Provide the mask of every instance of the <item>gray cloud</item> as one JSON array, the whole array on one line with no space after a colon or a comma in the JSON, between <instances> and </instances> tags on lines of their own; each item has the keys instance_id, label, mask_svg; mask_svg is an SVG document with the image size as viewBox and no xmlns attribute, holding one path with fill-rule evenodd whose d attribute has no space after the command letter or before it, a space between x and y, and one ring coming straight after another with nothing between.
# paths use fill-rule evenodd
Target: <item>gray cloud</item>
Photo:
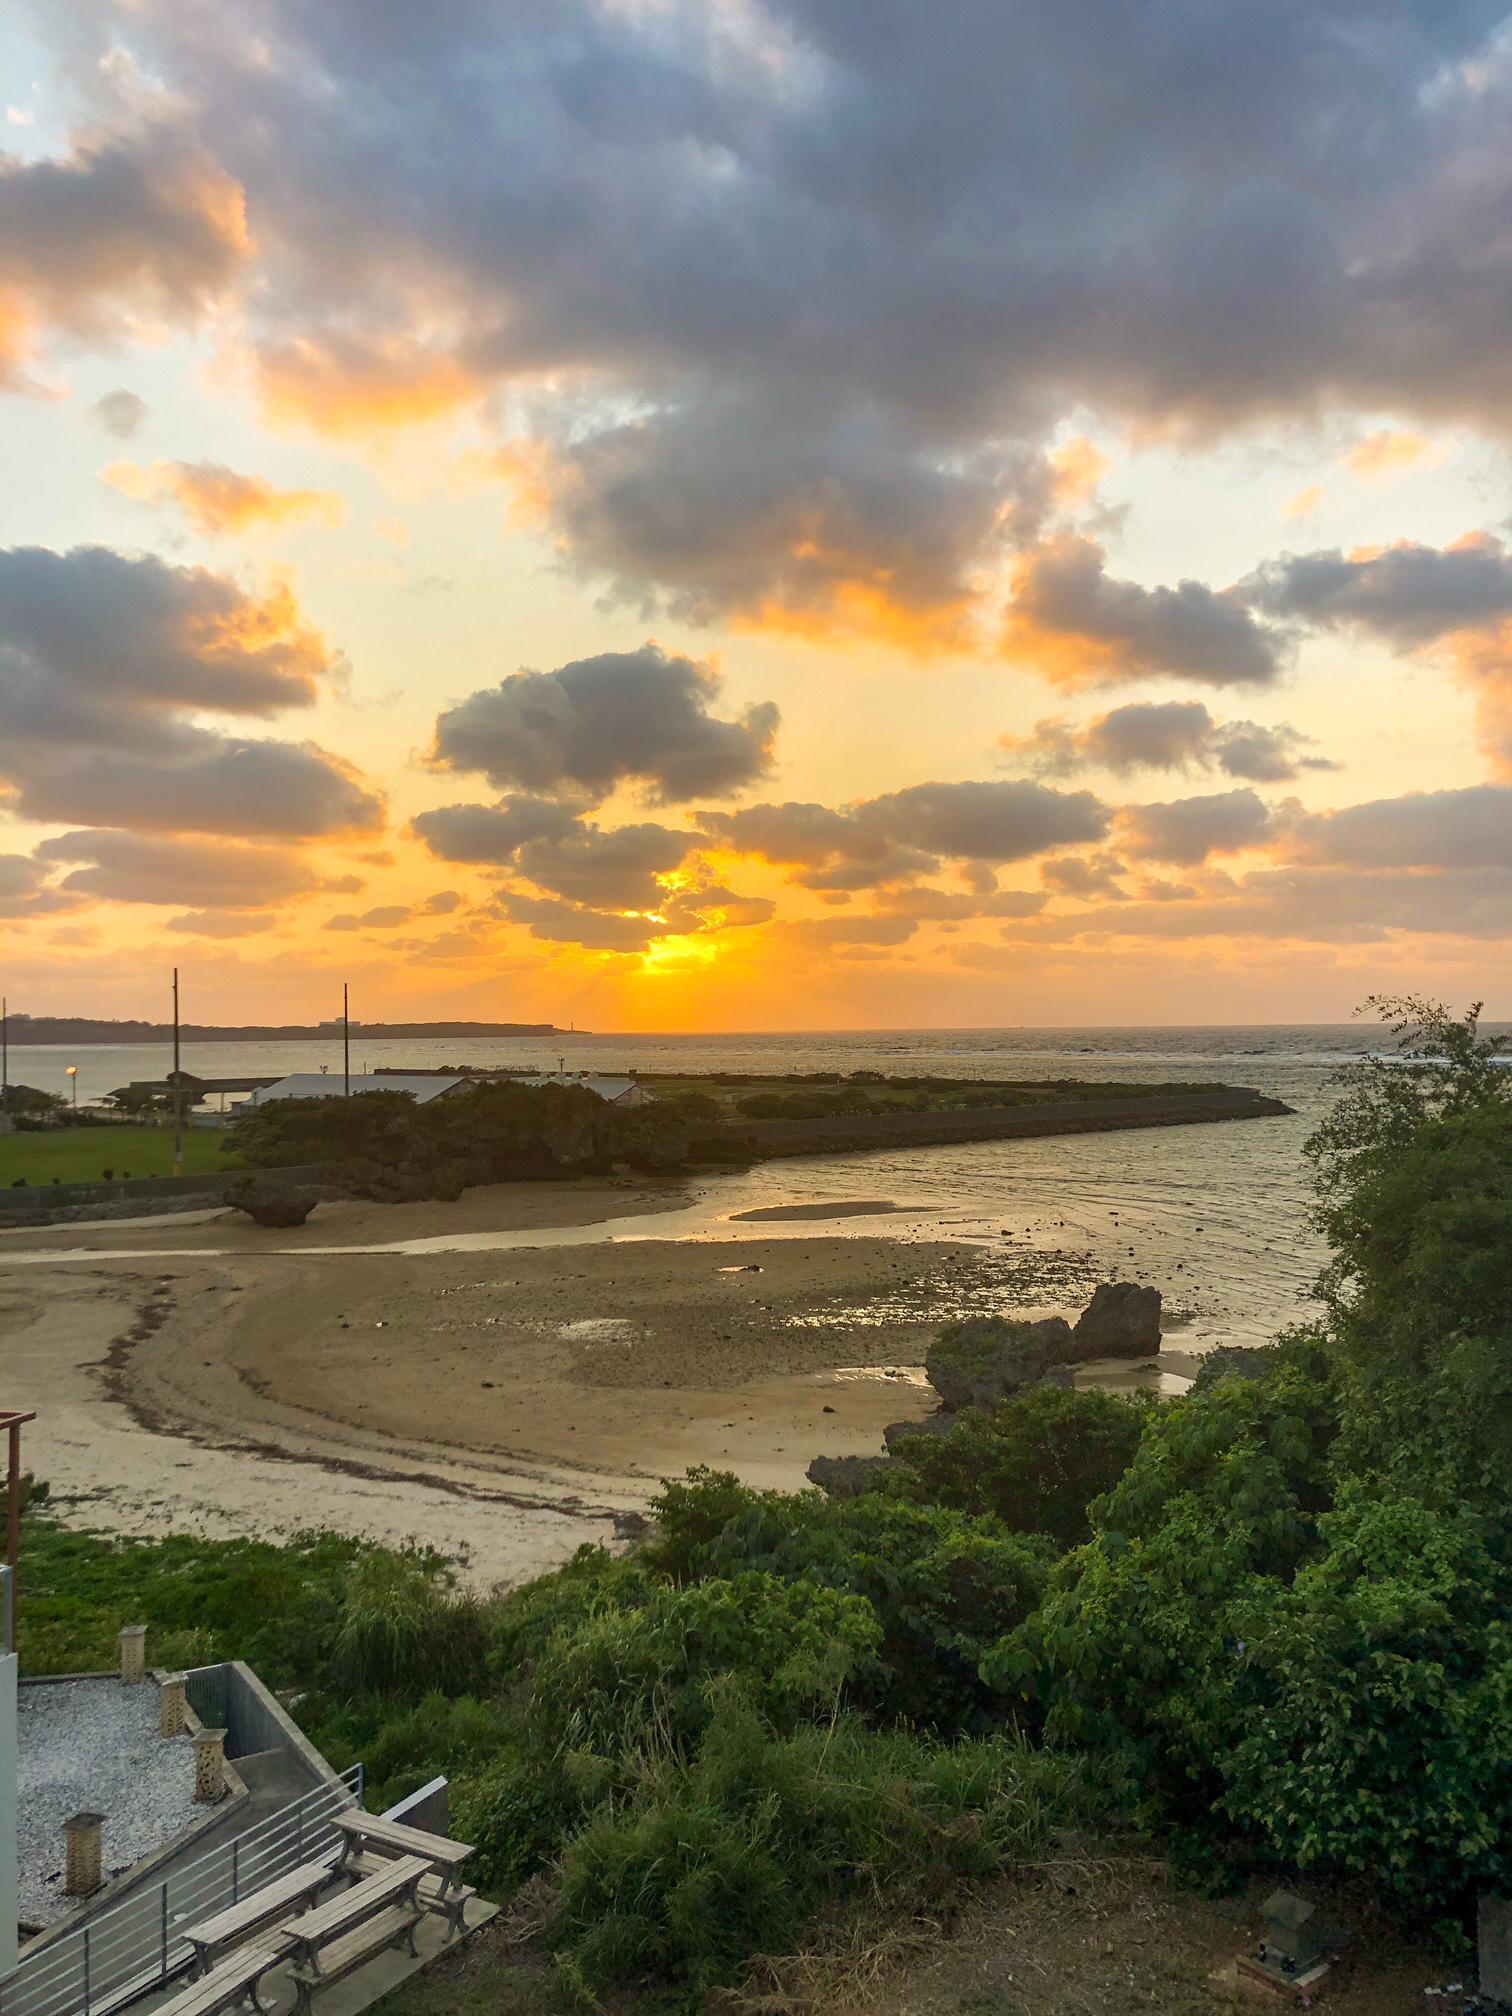
<instances>
[{"instance_id":1,"label":"gray cloud","mask_svg":"<svg viewBox=\"0 0 1512 2016\"><path fill-rule=\"evenodd\" d=\"M1142 676L1160 675L1218 685L1273 683L1282 669L1284 640L1259 622L1238 588L1218 592L1194 580L1156 589L1107 576L1102 548L1085 537L1062 536L1030 549L1015 571L1013 599L1006 618L1001 647L1007 656L1029 663L1059 683L1074 687L1104 685Z\"/></svg>"},{"instance_id":2,"label":"gray cloud","mask_svg":"<svg viewBox=\"0 0 1512 2016\"><path fill-rule=\"evenodd\" d=\"M89 410L105 431L121 441L131 439L139 430L150 410L146 402L137 394L126 388L117 388L95 401Z\"/></svg>"},{"instance_id":3,"label":"gray cloud","mask_svg":"<svg viewBox=\"0 0 1512 2016\"><path fill-rule=\"evenodd\" d=\"M1222 793L1196 796L1176 801L1125 806L1120 812L1120 844L1136 857L1185 865L1201 863L1211 854L1238 851L1263 844L1272 834L1272 813L1252 789L1240 788Z\"/></svg>"},{"instance_id":4,"label":"gray cloud","mask_svg":"<svg viewBox=\"0 0 1512 2016\"><path fill-rule=\"evenodd\" d=\"M624 917L587 908L558 898L534 898L518 892L504 892L491 907L503 920L528 925L532 937L551 942L575 943L589 949L629 953L643 952L665 928L640 917Z\"/></svg>"},{"instance_id":5,"label":"gray cloud","mask_svg":"<svg viewBox=\"0 0 1512 2016\"><path fill-rule=\"evenodd\" d=\"M383 824L384 803L346 763L313 745L231 736L195 723L193 715L266 716L309 704L342 667L284 590L256 598L226 576L99 548L13 548L0 553L0 781L11 788L13 809L33 819L135 828L291 837L374 830Z\"/></svg>"},{"instance_id":6,"label":"gray cloud","mask_svg":"<svg viewBox=\"0 0 1512 2016\"><path fill-rule=\"evenodd\" d=\"M1017 498L1016 450L1078 404L1151 430L1197 434L1333 402L1504 426L1512 413L1505 341L1508 57L1494 0L1389 7L1370 0L1196 12L1184 1L1050 0L929 12L839 0L609 9L578 0L493 9L465 0L373 26L361 0L264 0L253 38L234 11L57 1L49 11L92 132L124 126L118 46L169 88L183 132L248 189L259 249L246 304L255 346L315 419L335 428L512 393L530 438L556 455L541 502L574 563L701 607L824 606L853 584L882 603L950 599L997 540L980 497ZM1227 679L1268 677L1271 650L1205 590L1113 612L1116 649ZM150 217L151 260L184 236L178 208L150 197L156 170L90 157L83 222L127 206ZM215 286L240 250L212 230L187 292ZM50 270L91 269L91 231L71 217ZM701 481L700 447L748 481ZM34 262L46 189L36 182L25 235Z\"/></svg>"},{"instance_id":7,"label":"gray cloud","mask_svg":"<svg viewBox=\"0 0 1512 2016\"><path fill-rule=\"evenodd\" d=\"M1085 899L1100 896L1113 901L1127 900L1128 892L1117 878L1125 871L1124 864L1113 856L1104 854L1090 857L1070 856L1056 858L1042 863L1040 873L1046 888L1055 893Z\"/></svg>"},{"instance_id":8,"label":"gray cloud","mask_svg":"<svg viewBox=\"0 0 1512 2016\"><path fill-rule=\"evenodd\" d=\"M995 892L947 891L932 887L903 885L878 891L873 900L872 913L911 917L918 921L951 923L981 918L1011 918L1033 915L1045 906L1046 896L1035 892L1013 891Z\"/></svg>"},{"instance_id":9,"label":"gray cloud","mask_svg":"<svg viewBox=\"0 0 1512 2016\"><path fill-rule=\"evenodd\" d=\"M410 829L436 857L452 862L494 866L510 865L518 849L527 842L566 838L576 829L578 808L568 804L525 796L513 796L494 806L463 804L437 808L414 817Z\"/></svg>"},{"instance_id":10,"label":"gray cloud","mask_svg":"<svg viewBox=\"0 0 1512 2016\"><path fill-rule=\"evenodd\" d=\"M698 841L698 835L647 822L605 831L586 823L566 837L527 841L514 856L515 870L542 889L568 900L598 908L657 909L662 893L657 877L678 867Z\"/></svg>"},{"instance_id":11,"label":"gray cloud","mask_svg":"<svg viewBox=\"0 0 1512 2016\"><path fill-rule=\"evenodd\" d=\"M1005 929L1005 935L1025 945L1068 943L1084 937L1112 936L1163 941L1230 937L1303 940L1322 945L1387 943L1396 934L1504 939L1512 894L1512 874L1505 867L1456 869L1437 873L1381 873L1353 869L1297 866L1256 871L1219 899L1181 890L1162 900L1125 903L1034 920Z\"/></svg>"},{"instance_id":12,"label":"gray cloud","mask_svg":"<svg viewBox=\"0 0 1512 2016\"><path fill-rule=\"evenodd\" d=\"M252 846L227 840L210 849L198 842L118 831L73 831L39 843L34 856L43 865L74 864L58 884L63 893L92 899L228 910L262 909L323 889L361 887L353 878L325 881L302 854L286 848Z\"/></svg>"},{"instance_id":13,"label":"gray cloud","mask_svg":"<svg viewBox=\"0 0 1512 2016\"><path fill-rule=\"evenodd\" d=\"M48 916L79 907L81 898L63 893L47 886L48 867L26 855L0 855L0 919L19 921Z\"/></svg>"},{"instance_id":14,"label":"gray cloud","mask_svg":"<svg viewBox=\"0 0 1512 2016\"><path fill-rule=\"evenodd\" d=\"M1120 775L1142 768L1166 769L1211 768L1254 782L1286 782L1305 770L1330 770L1340 767L1327 759L1303 753L1316 745L1287 723L1268 727L1243 719L1221 724L1201 701L1132 702L1077 726L1058 716L1040 720L1029 737L1002 736L1000 744L1012 759L1043 775L1069 776L1084 768L1101 768Z\"/></svg>"},{"instance_id":15,"label":"gray cloud","mask_svg":"<svg viewBox=\"0 0 1512 2016\"><path fill-rule=\"evenodd\" d=\"M1404 541L1361 556L1347 556L1337 549L1287 556L1256 571L1244 586L1254 605L1269 615L1316 629L1354 627L1373 633L1399 649L1417 649L1454 633L1498 625L1512 615L1512 553L1498 540L1484 535L1442 550Z\"/></svg>"},{"instance_id":16,"label":"gray cloud","mask_svg":"<svg viewBox=\"0 0 1512 2016\"><path fill-rule=\"evenodd\" d=\"M1512 786L1491 784L1403 795L1316 814L1298 814L1283 828L1282 845L1299 861L1376 868L1498 868L1512 866Z\"/></svg>"},{"instance_id":17,"label":"gray cloud","mask_svg":"<svg viewBox=\"0 0 1512 2016\"><path fill-rule=\"evenodd\" d=\"M733 848L794 869L793 879L816 890L866 889L906 881L935 870L945 858L982 865L1023 859L1052 848L1101 838L1109 824L1109 811L1089 792L1064 793L1026 779L979 782L924 783L856 803L842 810L801 802L754 806L731 813L699 811L695 822L713 838Z\"/></svg>"},{"instance_id":18,"label":"gray cloud","mask_svg":"<svg viewBox=\"0 0 1512 2016\"><path fill-rule=\"evenodd\" d=\"M635 652L607 653L567 664L550 673L522 671L448 709L437 720L433 761L441 768L484 773L496 787L534 793L605 796L622 782L636 782L660 803L728 794L758 779L770 766L779 711L770 702L748 707L739 719L722 719L709 712L720 694L720 681L708 667L648 643Z\"/></svg>"},{"instance_id":19,"label":"gray cloud","mask_svg":"<svg viewBox=\"0 0 1512 2016\"><path fill-rule=\"evenodd\" d=\"M198 832L284 839L372 831L383 825L384 803L347 765L313 745L226 737L186 728L172 738L173 753L164 759L86 749L73 756L49 757L37 751L17 779L14 809L37 821L89 822L147 831ZM0 755L0 775L9 766Z\"/></svg>"},{"instance_id":20,"label":"gray cloud","mask_svg":"<svg viewBox=\"0 0 1512 2016\"><path fill-rule=\"evenodd\" d=\"M47 325L88 341L117 341L143 323L191 323L224 290L250 251L240 189L204 148L169 126L138 126L136 131L82 141L66 157L25 160L0 154L0 271L24 324ZM26 382L13 372L13 388L28 389Z\"/></svg>"}]
</instances>

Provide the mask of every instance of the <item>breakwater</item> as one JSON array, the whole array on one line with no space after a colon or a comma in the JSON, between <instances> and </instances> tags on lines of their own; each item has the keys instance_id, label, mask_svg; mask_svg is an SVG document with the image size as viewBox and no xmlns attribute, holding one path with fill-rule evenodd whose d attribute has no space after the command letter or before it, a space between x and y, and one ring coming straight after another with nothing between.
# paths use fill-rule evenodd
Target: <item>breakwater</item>
<instances>
[{"instance_id":1,"label":"breakwater","mask_svg":"<svg viewBox=\"0 0 1512 2016\"><path fill-rule=\"evenodd\" d=\"M1037 1103L1031 1106L934 1111L899 1111L804 1118L790 1117L732 1122L710 1146L718 1159L728 1159L732 1150L741 1149L756 1159L1020 1138L1028 1138L1245 1120L1289 1115L1293 1108L1250 1087L1226 1087L1201 1092Z\"/></svg>"}]
</instances>

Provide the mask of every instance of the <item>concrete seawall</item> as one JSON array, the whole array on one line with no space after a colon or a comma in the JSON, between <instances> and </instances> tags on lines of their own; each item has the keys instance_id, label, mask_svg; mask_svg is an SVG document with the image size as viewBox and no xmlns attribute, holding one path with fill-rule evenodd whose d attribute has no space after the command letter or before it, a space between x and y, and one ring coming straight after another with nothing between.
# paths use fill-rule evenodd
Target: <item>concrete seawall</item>
<instances>
[{"instance_id":1,"label":"concrete seawall","mask_svg":"<svg viewBox=\"0 0 1512 2016\"><path fill-rule=\"evenodd\" d=\"M1212 1092L1042 1103L1028 1106L933 1112L894 1112L811 1118L785 1118L744 1121L725 1129L720 1140L725 1151L738 1144L757 1159L1001 1139L1029 1138L1287 1116L1293 1109L1250 1088L1231 1087Z\"/></svg>"}]
</instances>

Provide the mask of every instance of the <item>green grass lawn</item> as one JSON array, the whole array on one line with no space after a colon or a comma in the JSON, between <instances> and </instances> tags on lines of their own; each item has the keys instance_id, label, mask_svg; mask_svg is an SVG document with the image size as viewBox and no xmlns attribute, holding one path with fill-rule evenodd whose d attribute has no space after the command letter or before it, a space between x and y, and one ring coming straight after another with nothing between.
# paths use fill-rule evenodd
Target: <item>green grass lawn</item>
<instances>
[{"instance_id":1,"label":"green grass lawn","mask_svg":"<svg viewBox=\"0 0 1512 2016\"><path fill-rule=\"evenodd\" d=\"M166 1176L173 1173L173 1142L170 1128L124 1126L64 1128L0 1134L0 1186L10 1186L20 1176L33 1186L100 1180L109 1169L118 1177ZM183 1140L183 1173L213 1172L229 1166L221 1150L231 1137L216 1130L185 1130Z\"/></svg>"}]
</instances>

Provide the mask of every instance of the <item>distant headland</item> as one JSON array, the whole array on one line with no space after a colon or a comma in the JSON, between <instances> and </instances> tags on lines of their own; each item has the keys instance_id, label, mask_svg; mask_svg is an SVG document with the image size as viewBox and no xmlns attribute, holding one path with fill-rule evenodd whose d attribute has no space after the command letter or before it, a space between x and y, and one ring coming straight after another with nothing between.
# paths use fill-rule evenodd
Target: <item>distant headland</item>
<instances>
[{"instance_id":1,"label":"distant headland","mask_svg":"<svg viewBox=\"0 0 1512 2016\"><path fill-rule=\"evenodd\" d=\"M13 1013L8 1017L8 1038L11 1045L59 1045L136 1044L172 1039L172 1023L142 1020L110 1020L91 1017L35 1016ZM564 1031L547 1022L526 1023L479 1021L352 1022L351 1029L367 1040L441 1039L580 1036L592 1033L579 1029ZM338 1034L343 1026L339 1017L316 1024L211 1025L185 1022L180 1027L180 1038L184 1042L314 1040Z\"/></svg>"}]
</instances>

